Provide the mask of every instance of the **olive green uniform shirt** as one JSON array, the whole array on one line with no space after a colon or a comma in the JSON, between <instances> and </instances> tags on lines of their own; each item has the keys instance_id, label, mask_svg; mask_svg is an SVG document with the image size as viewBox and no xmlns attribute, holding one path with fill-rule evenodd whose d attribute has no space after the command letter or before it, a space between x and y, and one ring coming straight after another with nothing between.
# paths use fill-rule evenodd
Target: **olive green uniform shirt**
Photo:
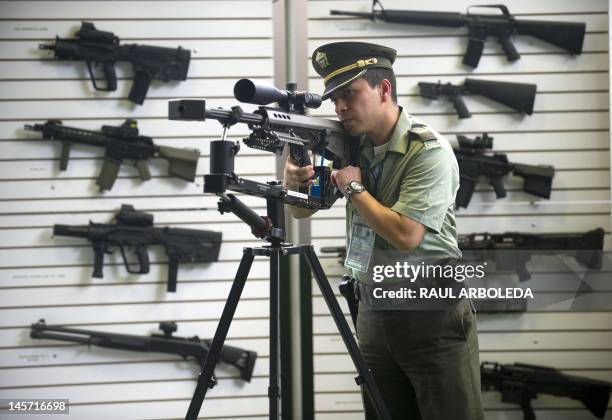
<instances>
[{"instance_id":1,"label":"olive green uniform shirt","mask_svg":"<svg viewBox=\"0 0 612 420\"><path fill-rule=\"evenodd\" d=\"M373 145L365 135L360 141L360 165L363 177L363 183L369 193L375 197L381 204L424 225L426 230L423 240L415 250L405 252L410 254L410 258L460 258L461 254L457 244L457 236L454 209L455 196L459 187L459 176L458 165L452 148L447 140L434 130L400 108L401 112L388 144L386 151L374 157ZM395 250L396 248L380 236L376 234L373 253L369 266L371 270L374 265L394 263L386 260L383 253L376 251ZM350 244L352 218L357 209L348 201L347 206L347 248ZM371 274L353 270L353 274L360 282L371 283Z\"/></svg>"}]
</instances>

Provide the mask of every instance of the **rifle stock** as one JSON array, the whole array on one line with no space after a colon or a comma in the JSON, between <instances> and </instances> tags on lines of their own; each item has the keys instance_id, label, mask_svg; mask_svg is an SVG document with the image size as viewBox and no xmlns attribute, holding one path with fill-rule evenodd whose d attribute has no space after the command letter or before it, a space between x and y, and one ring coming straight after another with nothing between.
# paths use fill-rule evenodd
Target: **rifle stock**
<instances>
[{"instance_id":1,"label":"rifle stock","mask_svg":"<svg viewBox=\"0 0 612 420\"><path fill-rule=\"evenodd\" d=\"M200 151L196 149L182 149L164 146L159 146L158 153L158 157L168 160L168 171L169 175L175 177L183 179L187 181L193 182L195 179L198 161L200 156Z\"/></svg>"},{"instance_id":2,"label":"rifle stock","mask_svg":"<svg viewBox=\"0 0 612 420\"><path fill-rule=\"evenodd\" d=\"M537 86L533 84L529 84L509 82L491 81L466 78L464 85L465 91L487 97L492 100L503 104L517 111L526 113L531 116L533 109Z\"/></svg>"}]
</instances>

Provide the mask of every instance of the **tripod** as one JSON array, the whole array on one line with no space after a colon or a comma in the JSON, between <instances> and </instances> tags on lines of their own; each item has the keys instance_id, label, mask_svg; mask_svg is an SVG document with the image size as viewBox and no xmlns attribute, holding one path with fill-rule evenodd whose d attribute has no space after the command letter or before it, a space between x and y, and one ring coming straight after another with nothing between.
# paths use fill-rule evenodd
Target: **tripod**
<instances>
[{"instance_id":1,"label":"tripod","mask_svg":"<svg viewBox=\"0 0 612 420\"><path fill-rule=\"evenodd\" d=\"M305 256L313 273L319 288L359 374L355 379L358 385L365 386L380 419L390 420L390 416L371 372L367 367L342 311L337 301L312 245L294 245L285 243L284 216L284 204L279 197L267 197L268 217L260 217L231 194L222 194L219 206L220 212L231 211L251 226L254 234L262 233L264 229L268 232L265 236L270 245L244 248L242 258L240 263L206 359L204 363L186 416L187 420L193 420L197 418L208 389L214 387L213 373L219 357L255 256L266 256L270 258L270 357L268 398L269 396L269 419L278 420L280 392L279 385L279 300L280 257L296 254ZM257 222L255 225L249 222Z\"/></svg>"}]
</instances>

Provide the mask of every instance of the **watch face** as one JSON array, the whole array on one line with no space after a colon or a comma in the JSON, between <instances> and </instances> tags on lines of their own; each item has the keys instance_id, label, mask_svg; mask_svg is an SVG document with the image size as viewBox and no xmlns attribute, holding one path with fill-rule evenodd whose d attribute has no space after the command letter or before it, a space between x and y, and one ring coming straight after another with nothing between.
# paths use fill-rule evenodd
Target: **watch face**
<instances>
[{"instance_id":1,"label":"watch face","mask_svg":"<svg viewBox=\"0 0 612 420\"><path fill-rule=\"evenodd\" d=\"M357 192L361 192L363 189L364 188L362 184L357 181L351 181L350 183L350 187L353 191Z\"/></svg>"}]
</instances>

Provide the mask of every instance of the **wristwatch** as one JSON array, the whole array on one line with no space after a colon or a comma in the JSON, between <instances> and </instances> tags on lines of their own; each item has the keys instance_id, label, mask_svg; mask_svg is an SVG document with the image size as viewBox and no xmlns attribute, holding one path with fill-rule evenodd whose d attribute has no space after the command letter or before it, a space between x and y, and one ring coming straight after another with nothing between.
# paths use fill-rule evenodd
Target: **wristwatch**
<instances>
[{"instance_id":1,"label":"wristwatch","mask_svg":"<svg viewBox=\"0 0 612 420\"><path fill-rule=\"evenodd\" d=\"M356 181L351 181L345 186L344 195L346 199L350 201L351 195L357 193L364 191L364 187L360 182Z\"/></svg>"}]
</instances>

